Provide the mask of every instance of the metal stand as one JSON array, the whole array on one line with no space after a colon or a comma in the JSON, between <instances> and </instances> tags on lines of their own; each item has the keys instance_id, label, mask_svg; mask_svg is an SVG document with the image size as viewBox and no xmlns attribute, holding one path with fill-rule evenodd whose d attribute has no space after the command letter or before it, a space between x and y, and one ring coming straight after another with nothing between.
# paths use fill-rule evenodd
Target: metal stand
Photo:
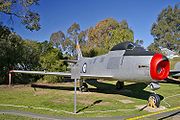
<instances>
[{"instance_id":1,"label":"metal stand","mask_svg":"<svg viewBox=\"0 0 180 120\"><path fill-rule=\"evenodd\" d=\"M9 87L11 87L11 83L12 77L11 73L9 71Z\"/></svg>"},{"instance_id":2,"label":"metal stand","mask_svg":"<svg viewBox=\"0 0 180 120\"><path fill-rule=\"evenodd\" d=\"M74 112L76 115L76 104L77 106L76 96L77 86L76 88L77 79L74 79Z\"/></svg>"},{"instance_id":3,"label":"metal stand","mask_svg":"<svg viewBox=\"0 0 180 120\"><path fill-rule=\"evenodd\" d=\"M80 79L80 68L76 66L75 66L71 68L71 79L74 79L74 114L78 113L77 112L76 110L77 104L77 99L76 97L77 93L76 95L77 91L77 85L76 87L77 83L77 80Z\"/></svg>"}]
</instances>

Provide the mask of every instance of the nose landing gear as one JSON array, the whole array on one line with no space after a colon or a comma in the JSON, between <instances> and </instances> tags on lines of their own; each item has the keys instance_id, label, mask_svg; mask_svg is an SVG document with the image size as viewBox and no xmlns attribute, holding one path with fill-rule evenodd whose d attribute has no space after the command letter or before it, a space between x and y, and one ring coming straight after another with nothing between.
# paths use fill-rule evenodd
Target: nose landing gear
<instances>
[{"instance_id":1,"label":"nose landing gear","mask_svg":"<svg viewBox=\"0 0 180 120\"><path fill-rule=\"evenodd\" d=\"M156 94L151 94L148 99L148 106L152 108L158 108L160 105L160 97Z\"/></svg>"},{"instance_id":2,"label":"nose landing gear","mask_svg":"<svg viewBox=\"0 0 180 120\"><path fill-rule=\"evenodd\" d=\"M148 99L148 104L146 105L152 108L159 108L160 104L160 100L161 102L159 95L158 95L155 93L154 93L150 95ZM150 85L151 90L155 91L156 90L160 88L160 87L159 83L154 82L153 81Z\"/></svg>"}]
</instances>

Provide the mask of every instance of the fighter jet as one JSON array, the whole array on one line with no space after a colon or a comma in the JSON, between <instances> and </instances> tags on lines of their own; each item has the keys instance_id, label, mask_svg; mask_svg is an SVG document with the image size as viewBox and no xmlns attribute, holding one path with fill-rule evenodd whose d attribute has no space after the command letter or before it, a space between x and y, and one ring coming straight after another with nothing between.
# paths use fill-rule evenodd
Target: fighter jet
<instances>
[{"instance_id":1,"label":"fighter jet","mask_svg":"<svg viewBox=\"0 0 180 120\"><path fill-rule=\"evenodd\" d=\"M170 70L170 64L168 58L158 53L153 53L144 49L144 48L132 42L124 42L116 45L106 54L90 58L82 56L81 50L78 41L77 44L76 48L78 55L78 59L76 60L69 60L68 62L74 63L73 64L72 68L77 68L77 71L79 71L81 84L80 85L80 90L85 91L87 90L87 84L83 82L86 79L101 79L99 78L117 80L117 81L116 85L117 89L122 89L125 81L140 82L146 83L149 84L152 90L155 90L160 88L159 82L164 80L164 79L168 77ZM9 72L32 74L54 75L57 75L70 77L71 76L71 72L58 72L36 71L27 71L13 70ZM157 94L153 94L149 97L149 101L153 101L156 106L159 107L160 102L160 98Z\"/></svg>"}]
</instances>

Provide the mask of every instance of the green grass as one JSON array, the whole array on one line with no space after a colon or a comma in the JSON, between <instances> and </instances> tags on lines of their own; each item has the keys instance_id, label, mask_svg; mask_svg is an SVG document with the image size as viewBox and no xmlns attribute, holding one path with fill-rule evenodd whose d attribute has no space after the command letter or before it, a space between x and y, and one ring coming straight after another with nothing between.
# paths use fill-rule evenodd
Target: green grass
<instances>
[{"instance_id":1,"label":"green grass","mask_svg":"<svg viewBox=\"0 0 180 120\"><path fill-rule=\"evenodd\" d=\"M0 86L0 104L22 105L20 107L4 106L0 105L0 110L13 110L26 111L36 113L51 115L55 116L72 117L102 117L119 116L140 115L149 113L145 111L140 111L136 109L136 105L145 105L147 102L146 97L151 93L139 89L141 84L137 85L129 86L130 90L118 91L115 90L115 81L107 81L100 85L104 90L92 88L89 90L92 92L84 93L77 92L77 111L81 111L77 114L67 113L62 111L73 112L73 99L74 95L73 88L73 83L59 84L64 88L54 89L45 89L37 88L36 91L32 88L26 85L26 86L21 85L10 88L6 86ZM164 102L162 101L161 105L170 108L180 106L180 94L180 89L179 85L167 84L161 84L161 89L157 90L156 92L164 97ZM129 100L134 102L127 104L120 102L122 100ZM58 111L53 111L41 109L36 109L40 107L43 108L48 108L54 110ZM26 106L28 108L22 108L22 106ZM109 110L118 110L116 111L108 111ZM169 96L173 96L169 98L165 98ZM177 96L172 97L176 94Z\"/></svg>"}]
</instances>

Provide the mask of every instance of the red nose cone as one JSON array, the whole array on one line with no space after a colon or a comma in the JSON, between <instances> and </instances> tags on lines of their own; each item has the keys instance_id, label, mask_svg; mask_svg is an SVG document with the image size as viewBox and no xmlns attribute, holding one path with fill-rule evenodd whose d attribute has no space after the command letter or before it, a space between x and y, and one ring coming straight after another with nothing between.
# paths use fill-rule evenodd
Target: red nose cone
<instances>
[{"instance_id":1,"label":"red nose cone","mask_svg":"<svg viewBox=\"0 0 180 120\"><path fill-rule=\"evenodd\" d=\"M170 69L170 64L168 59L166 58L168 57L166 57L161 54L156 54L152 57L150 65L150 74L152 79L157 80L163 80L168 77Z\"/></svg>"}]
</instances>

